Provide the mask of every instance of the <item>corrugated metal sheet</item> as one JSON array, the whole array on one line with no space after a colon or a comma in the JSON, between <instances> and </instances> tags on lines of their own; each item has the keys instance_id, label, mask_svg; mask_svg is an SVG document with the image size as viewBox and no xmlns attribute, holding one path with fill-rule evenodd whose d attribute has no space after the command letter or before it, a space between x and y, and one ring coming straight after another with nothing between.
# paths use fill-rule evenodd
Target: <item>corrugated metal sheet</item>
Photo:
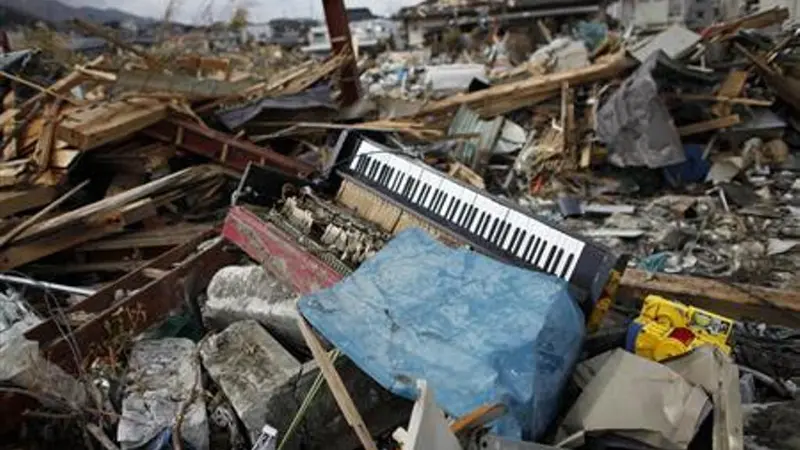
<instances>
[{"instance_id":1,"label":"corrugated metal sheet","mask_svg":"<svg viewBox=\"0 0 800 450\"><path fill-rule=\"evenodd\" d=\"M477 134L479 137L463 141L454 155L459 161L481 174L483 166L486 163L503 127L504 119L501 115L491 120L482 120L479 115L463 105L457 112L448 129L448 136L471 134Z\"/></svg>"}]
</instances>

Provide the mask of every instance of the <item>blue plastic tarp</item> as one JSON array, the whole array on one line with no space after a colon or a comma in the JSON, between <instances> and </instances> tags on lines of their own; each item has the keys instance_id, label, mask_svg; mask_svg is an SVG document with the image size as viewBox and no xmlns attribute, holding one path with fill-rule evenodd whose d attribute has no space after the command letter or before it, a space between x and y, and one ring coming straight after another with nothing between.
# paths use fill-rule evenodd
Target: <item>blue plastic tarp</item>
<instances>
[{"instance_id":1,"label":"blue plastic tarp","mask_svg":"<svg viewBox=\"0 0 800 450\"><path fill-rule=\"evenodd\" d=\"M440 244L420 229L409 229L397 235L389 244L351 275L332 287L300 298L299 308L304 317L327 339L380 384L396 394L411 399L416 397L415 380L424 378L434 391L438 405L451 415L461 416L484 404L503 402L510 412L496 424L496 432L507 437L535 439L542 434L556 414L561 390L575 363L584 337L583 316L563 281L555 277L507 265L466 249L453 249Z\"/></svg>"}]
</instances>

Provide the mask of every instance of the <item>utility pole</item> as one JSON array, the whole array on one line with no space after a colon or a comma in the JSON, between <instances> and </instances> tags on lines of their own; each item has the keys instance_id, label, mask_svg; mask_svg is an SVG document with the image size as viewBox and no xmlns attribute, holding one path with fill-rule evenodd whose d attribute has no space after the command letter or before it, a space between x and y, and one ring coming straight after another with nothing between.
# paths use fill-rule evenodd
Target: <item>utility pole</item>
<instances>
[{"instance_id":1,"label":"utility pole","mask_svg":"<svg viewBox=\"0 0 800 450\"><path fill-rule=\"evenodd\" d=\"M322 0L326 22L330 39L333 54L339 54L346 51L350 56L344 66L340 69L339 78L342 106L348 106L358 101L359 93L356 62L352 45L352 40L349 25L343 0Z\"/></svg>"}]
</instances>

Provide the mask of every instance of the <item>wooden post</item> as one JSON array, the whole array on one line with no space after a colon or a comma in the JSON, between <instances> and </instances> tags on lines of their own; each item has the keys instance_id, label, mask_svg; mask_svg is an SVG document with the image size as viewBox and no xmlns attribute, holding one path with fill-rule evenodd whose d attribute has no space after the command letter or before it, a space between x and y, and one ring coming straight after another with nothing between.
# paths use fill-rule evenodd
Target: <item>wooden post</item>
<instances>
[{"instance_id":1,"label":"wooden post","mask_svg":"<svg viewBox=\"0 0 800 450\"><path fill-rule=\"evenodd\" d=\"M328 384L339 407L346 419L348 423L355 431L363 447L367 450L377 450L377 447L346 389L342 380L329 358L321 343L308 323L302 316L298 321L300 329L306 342L319 366L322 373Z\"/></svg>"}]
</instances>

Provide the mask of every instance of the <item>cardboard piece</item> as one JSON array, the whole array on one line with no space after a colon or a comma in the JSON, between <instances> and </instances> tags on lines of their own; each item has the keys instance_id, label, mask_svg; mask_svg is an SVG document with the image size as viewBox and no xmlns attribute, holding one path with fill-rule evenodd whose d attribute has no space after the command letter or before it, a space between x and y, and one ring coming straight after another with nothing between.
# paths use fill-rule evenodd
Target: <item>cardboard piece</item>
<instances>
[{"instance_id":1,"label":"cardboard piece","mask_svg":"<svg viewBox=\"0 0 800 450\"><path fill-rule=\"evenodd\" d=\"M569 437L569 443L560 446L572 447L582 444L581 436L611 434L616 437L646 444L655 448L682 450L687 448L698 428L711 409L711 403L704 389L689 382L677 372L664 365L637 356L617 348L609 354L601 355L583 364L580 372L583 376L596 370L596 375L589 381L580 397L570 410L559 429L559 442Z\"/></svg>"}]
</instances>

